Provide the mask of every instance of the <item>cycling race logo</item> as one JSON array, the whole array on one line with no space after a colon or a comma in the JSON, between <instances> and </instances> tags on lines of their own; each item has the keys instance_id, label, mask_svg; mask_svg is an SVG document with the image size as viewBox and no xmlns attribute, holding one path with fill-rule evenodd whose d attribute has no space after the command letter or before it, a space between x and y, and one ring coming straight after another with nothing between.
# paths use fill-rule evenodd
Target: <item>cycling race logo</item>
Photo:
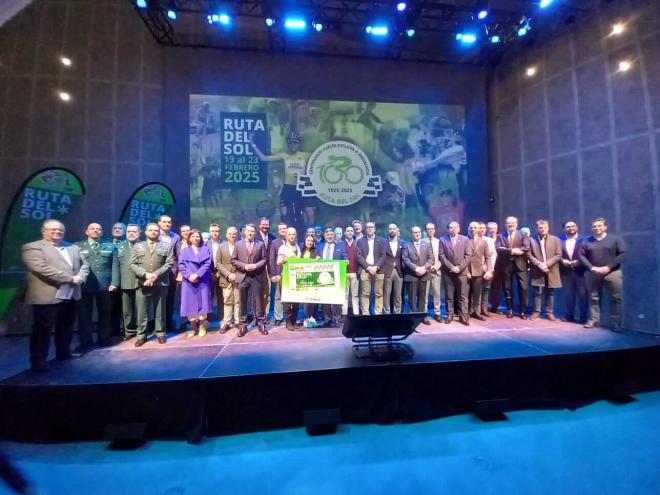
<instances>
[{"instance_id":1,"label":"cycling race logo","mask_svg":"<svg viewBox=\"0 0 660 495\"><path fill-rule=\"evenodd\" d=\"M373 170L370 160L361 148L347 141L332 141L322 145L311 154L307 164L307 175L302 175L298 177L297 189L305 197L316 196L323 202L333 206L347 206L358 202L364 197L376 197L382 188L380 175L372 175Z\"/></svg>"}]
</instances>

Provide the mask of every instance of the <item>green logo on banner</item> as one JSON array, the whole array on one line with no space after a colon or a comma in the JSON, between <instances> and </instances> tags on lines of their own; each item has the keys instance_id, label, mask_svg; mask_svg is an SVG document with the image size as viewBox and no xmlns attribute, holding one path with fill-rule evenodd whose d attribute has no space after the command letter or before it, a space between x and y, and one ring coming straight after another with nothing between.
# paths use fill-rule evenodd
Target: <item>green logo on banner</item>
<instances>
[{"instance_id":1,"label":"green logo on banner","mask_svg":"<svg viewBox=\"0 0 660 495\"><path fill-rule=\"evenodd\" d=\"M160 215L167 214L176 202L173 194L167 186L161 183L148 183L139 188L133 195L126 205L121 216L121 221L128 224L135 224L139 225L143 228L148 223L157 221Z\"/></svg>"},{"instance_id":2,"label":"green logo on banner","mask_svg":"<svg viewBox=\"0 0 660 495\"><path fill-rule=\"evenodd\" d=\"M4 229L2 242L0 296L0 320L4 320L11 306L24 282L25 270L21 257L21 245L40 238L40 228L43 221L50 218L63 221L79 203L84 194L84 188L79 178L67 169L50 168L39 172L28 179L16 196L9 210Z\"/></svg>"}]
</instances>

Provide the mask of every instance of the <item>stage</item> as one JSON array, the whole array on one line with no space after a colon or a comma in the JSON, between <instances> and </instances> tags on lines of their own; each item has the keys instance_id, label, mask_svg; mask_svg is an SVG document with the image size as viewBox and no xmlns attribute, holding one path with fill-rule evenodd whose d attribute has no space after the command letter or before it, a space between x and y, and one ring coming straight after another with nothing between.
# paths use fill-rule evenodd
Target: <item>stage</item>
<instances>
[{"instance_id":1,"label":"stage","mask_svg":"<svg viewBox=\"0 0 660 495\"><path fill-rule=\"evenodd\" d=\"M585 329L576 324L510 319L495 315L484 323L472 320L468 328L457 323L424 325L406 341L416 350L413 358L387 362L355 359L350 340L343 337L340 328L320 328L289 332L283 326L272 328L266 337L253 330L241 339L236 337L236 328L221 336L215 330L204 338L185 339L185 334L169 336L168 344L160 345L153 340L136 349L131 341L93 350L79 360L52 362L50 372L21 371L0 381L3 436L20 441L69 441L102 438L107 425L146 423L148 438L184 437L194 442L203 435L218 435L302 425L304 410L340 409L342 423L418 421L492 407L508 409L575 407L601 399L660 387L660 336L627 331L618 334L606 329ZM14 340L12 360L27 339Z\"/></svg>"}]
</instances>

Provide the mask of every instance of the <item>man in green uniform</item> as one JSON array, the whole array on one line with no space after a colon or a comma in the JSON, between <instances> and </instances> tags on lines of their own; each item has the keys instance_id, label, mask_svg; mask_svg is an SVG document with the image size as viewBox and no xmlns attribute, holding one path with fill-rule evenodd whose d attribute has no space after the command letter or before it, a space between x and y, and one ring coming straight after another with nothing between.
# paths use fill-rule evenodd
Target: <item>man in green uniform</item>
<instances>
[{"instance_id":1,"label":"man in green uniform","mask_svg":"<svg viewBox=\"0 0 660 495\"><path fill-rule=\"evenodd\" d=\"M122 335L122 295L120 289L111 293L111 334L114 336ZM121 243L125 242L126 234L126 225L121 222L116 222L112 228L112 243L118 248Z\"/></svg>"},{"instance_id":2,"label":"man in green uniform","mask_svg":"<svg viewBox=\"0 0 660 495\"><path fill-rule=\"evenodd\" d=\"M126 341L136 336L137 332L137 319L136 296L138 285L138 280L135 274L131 268L131 259L135 246L139 241L141 230L139 226L135 224L129 224L126 228L126 240L121 241L118 245L118 258L120 277L121 304L124 330L123 340Z\"/></svg>"},{"instance_id":3,"label":"man in green uniform","mask_svg":"<svg viewBox=\"0 0 660 495\"><path fill-rule=\"evenodd\" d=\"M80 250L82 256L89 265L90 272L82 288L82 297L78 304L79 345L76 352L85 352L93 345L93 323L92 318L94 303L96 306L98 318L97 326L98 336L97 343L101 346L106 346L110 344L111 324L111 292L117 291L119 284L119 269L116 246L110 241L102 240L103 231L101 225L97 223L90 223L85 232L87 239L76 243Z\"/></svg>"},{"instance_id":4,"label":"man in green uniform","mask_svg":"<svg viewBox=\"0 0 660 495\"><path fill-rule=\"evenodd\" d=\"M147 341L147 326L149 309L153 308L155 316L155 331L159 345L167 343L166 336L167 313L166 309L168 288L170 283L170 277L169 273L175 261L173 244L159 239L160 233L159 225L155 223L148 223L145 228L146 241L135 244L131 258L131 269L139 280L136 296L137 316L138 324L137 339L135 343L136 348L141 346Z\"/></svg>"}]
</instances>

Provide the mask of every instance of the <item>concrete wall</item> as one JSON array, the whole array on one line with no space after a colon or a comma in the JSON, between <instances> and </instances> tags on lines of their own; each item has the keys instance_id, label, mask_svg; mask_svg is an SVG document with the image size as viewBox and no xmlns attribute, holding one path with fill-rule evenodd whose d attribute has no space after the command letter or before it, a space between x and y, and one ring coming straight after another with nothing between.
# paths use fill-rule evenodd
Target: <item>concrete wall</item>
<instances>
[{"instance_id":1,"label":"concrete wall","mask_svg":"<svg viewBox=\"0 0 660 495\"><path fill-rule=\"evenodd\" d=\"M61 166L73 170L84 181L87 191L80 218L70 218L68 238L74 240L83 236L84 225L92 221L100 221L108 232L135 188L144 182L163 179L162 125L163 66L161 50L127 0L64 1L37 0L0 28L0 211L6 211L16 190L31 173L47 166ZM74 97L70 103L60 102L55 93L60 90L68 91ZM62 54L74 60L71 68L65 68L58 60Z\"/></svg>"},{"instance_id":2,"label":"concrete wall","mask_svg":"<svg viewBox=\"0 0 660 495\"><path fill-rule=\"evenodd\" d=\"M505 57L492 76L489 88L489 127L491 146L491 186L496 199L492 212L501 222L506 215L518 215L523 225L533 226L536 218L549 217L553 232L558 233L564 220L577 219L583 233L589 233L591 220L599 215L607 218L610 231L622 234L628 243L629 254L625 269L625 318L627 327L658 332L660 296L658 281L660 234L657 223L660 216L659 162L660 136L660 3L654 0L617 1L584 21L573 25L563 35ZM608 36L614 22L626 22L626 31L621 36ZM617 72L619 60L630 60L634 64L629 72ZM525 72L528 66L538 67L535 77L526 77Z\"/></svg>"}]
</instances>

